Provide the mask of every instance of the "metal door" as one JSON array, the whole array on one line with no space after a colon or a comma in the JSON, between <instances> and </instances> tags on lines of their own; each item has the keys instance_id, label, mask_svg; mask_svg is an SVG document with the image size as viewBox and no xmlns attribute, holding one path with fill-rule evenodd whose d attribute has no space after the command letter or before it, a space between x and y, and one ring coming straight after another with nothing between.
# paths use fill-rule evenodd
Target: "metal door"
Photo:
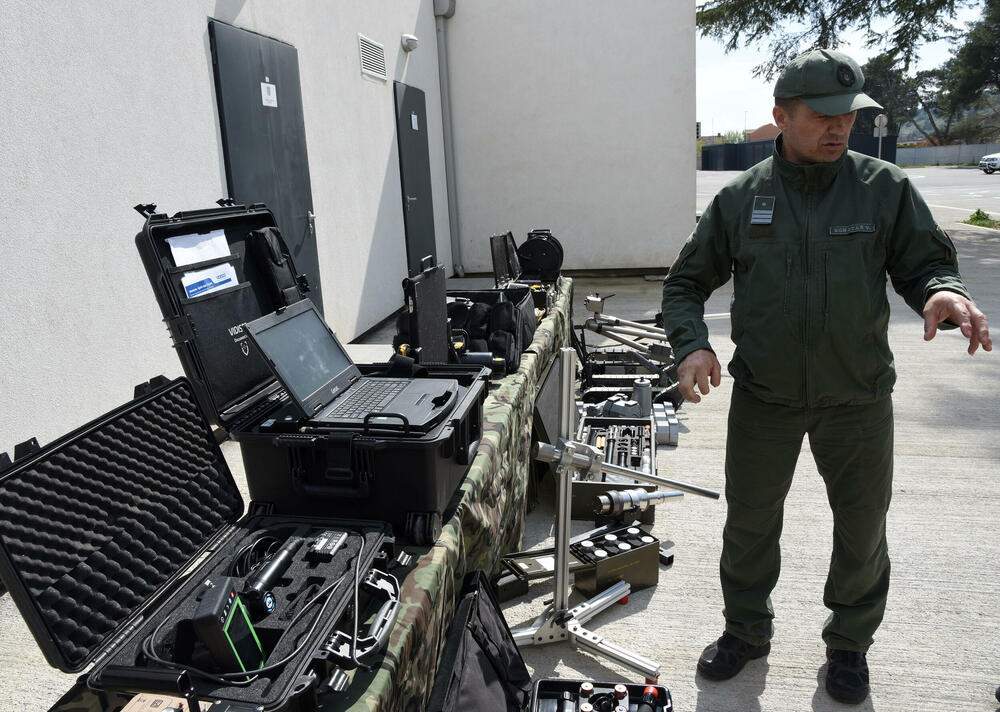
<instances>
[{"instance_id":1,"label":"metal door","mask_svg":"<svg viewBox=\"0 0 1000 712\"><path fill-rule=\"evenodd\" d=\"M437 263L435 241L434 221L426 119L425 96L424 91L395 81L395 102L404 222L405 240L409 277L421 273L421 260L428 255L432 256L433 265Z\"/></svg>"},{"instance_id":2,"label":"metal door","mask_svg":"<svg viewBox=\"0 0 1000 712\"><path fill-rule=\"evenodd\" d=\"M310 296L319 310L323 309L316 242L297 53L294 46L211 19L209 26L226 173L230 197L242 204L264 202L272 212L292 254L297 270L307 275L312 290Z\"/></svg>"}]
</instances>

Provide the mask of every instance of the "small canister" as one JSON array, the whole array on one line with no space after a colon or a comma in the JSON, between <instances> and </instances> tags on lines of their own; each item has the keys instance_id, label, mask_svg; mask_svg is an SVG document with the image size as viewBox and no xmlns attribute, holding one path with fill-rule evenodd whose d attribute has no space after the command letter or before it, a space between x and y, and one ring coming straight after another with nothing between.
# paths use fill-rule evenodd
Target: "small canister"
<instances>
[{"instance_id":1,"label":"small canister","mask_svg":"<svg viewBox=\"0 0 1000 712\"><path fill-rule=\"evenodd\" d=\"M652 409L652 392L651 381L645 378L638 378L633 383L632 396L632 400L638 403L641 417L649 417Z\"/></svg>"}]
</instances>

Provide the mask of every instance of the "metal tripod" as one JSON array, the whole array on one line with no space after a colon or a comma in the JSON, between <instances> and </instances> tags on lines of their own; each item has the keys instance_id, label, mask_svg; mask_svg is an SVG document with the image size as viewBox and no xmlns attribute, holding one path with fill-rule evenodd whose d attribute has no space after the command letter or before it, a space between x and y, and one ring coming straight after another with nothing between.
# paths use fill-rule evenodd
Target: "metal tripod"
<instances>
[{"instance_id":1,"label":"metal tripod","mask_svg":"<svg viewBox=\"0 0 1000 712\"><path fill-rule=\"evenodd\" d=\"M596 596L572 608L569 607L569 542L570 538L572 473L576 468L574 458L578 444L571 441L576 411L575 396L575 350L563 347L560 354L561 381L560 433L564 440L564 449L553 451L558 454L555 465L557 484L555 527L555 545L554 600L529 626L511 631L518 646L541 645L566 640L597 655L607 657L644 676L646 680L657 681L661 667L653 661L616 645L605 638L583 627L588 620L630 593L630 584L622 580Z\"/></svg>"}]
</instances>

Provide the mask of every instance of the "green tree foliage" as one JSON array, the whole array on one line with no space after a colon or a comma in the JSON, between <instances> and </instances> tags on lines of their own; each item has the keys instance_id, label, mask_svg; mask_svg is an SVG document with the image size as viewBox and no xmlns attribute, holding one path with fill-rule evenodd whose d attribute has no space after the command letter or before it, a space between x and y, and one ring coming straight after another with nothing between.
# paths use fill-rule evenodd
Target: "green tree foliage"
<instances>
[{"instance_id":1,"label":"green tree foliage","mask_svg":"<svg viewBox=\"0 0 1000 712\"><path fill-rule=\"evenodd\" d=\"M902 125L911 120L919 110L920 99L914 79L907 76L896 64L891 56L884 54L872 59L862 67L865 78L864 91L881 105L889 118L888 135L897 136ZM858 113L855 125L855 132L871 135L874 128L874 121L877 111L862 111Z\"/></svg>"},{"instance_id":2,"label":"green tree foliage","mask_svg":"<svg viewBox=\"0 0 1000 712\"><path fill-rule=\"evenodd\" d=\"M724 133L723 138L723 143L729 144L745 142L744 132L742 131L731 130Z\"/></svg>"},{"instance_id":3,"label":"green tree foliage","mask_svg":"<svg viewBox=\"0 0 1000 712\"><path fill-rule=\"evenodd\" d=\"M968 31L953 57L946 64L949 74L948 83L949 103L956 106L976 104L982 100L985 92L991 91L995 92L1000 91L1000 0L985 0L984 12L980 20L969 25Z\"/></svg>"},{"instance_id":4,"label":"green tree foliage","mask_svg":"<svg viewBox=\"0 0 1000 712\"><path fill-rule=\"evenodd\" d=\"M696 20L702 36L713 37L723 42L727 51L768 41L767 60L755 67L754 74L771 80L789 60L800 53L814 47L837 48L845 32L853 30L862 31L869 47L880 48L906 72L916 56L921 45L948 35L957 9L981 5L984 0L706 0L696 7ZM887 33L879 32L872 24L886 17L893 28Z\"/></svg>"}]
</instances>

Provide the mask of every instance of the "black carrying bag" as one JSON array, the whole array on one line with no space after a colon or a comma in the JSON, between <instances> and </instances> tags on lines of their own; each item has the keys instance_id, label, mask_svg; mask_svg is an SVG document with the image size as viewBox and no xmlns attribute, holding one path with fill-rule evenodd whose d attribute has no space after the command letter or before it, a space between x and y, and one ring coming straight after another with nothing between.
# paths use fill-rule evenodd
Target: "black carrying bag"
<instances>
[{"instance_id":1,"label":"black carrying bag","mask_svg":"<svg viewBox=\"0 0 1000 712\"><path fill-rule=\"evenodd\" d=\"M501 611L489 580L481 570L467 574L455 617L448 631L444 649L427 708L428 712L465 712L472 709L478 712L524 712L530 703L532 680Z\"/></svg>"},{"instance_id":2,"label":"black carrying bag","mask_svg":"<svg viewBox=\"0 0 1000 712\"><path fill-rule=\"evenodd\" d=\"M264 227L249 232L247 239L247 249L250 256L256 263L260 271L263 288L270 294L273 303L279 306L288 306L300 300L309 287L305 277L296 271L289 249L277 227Z\"/></svg>"}]
</instances>

